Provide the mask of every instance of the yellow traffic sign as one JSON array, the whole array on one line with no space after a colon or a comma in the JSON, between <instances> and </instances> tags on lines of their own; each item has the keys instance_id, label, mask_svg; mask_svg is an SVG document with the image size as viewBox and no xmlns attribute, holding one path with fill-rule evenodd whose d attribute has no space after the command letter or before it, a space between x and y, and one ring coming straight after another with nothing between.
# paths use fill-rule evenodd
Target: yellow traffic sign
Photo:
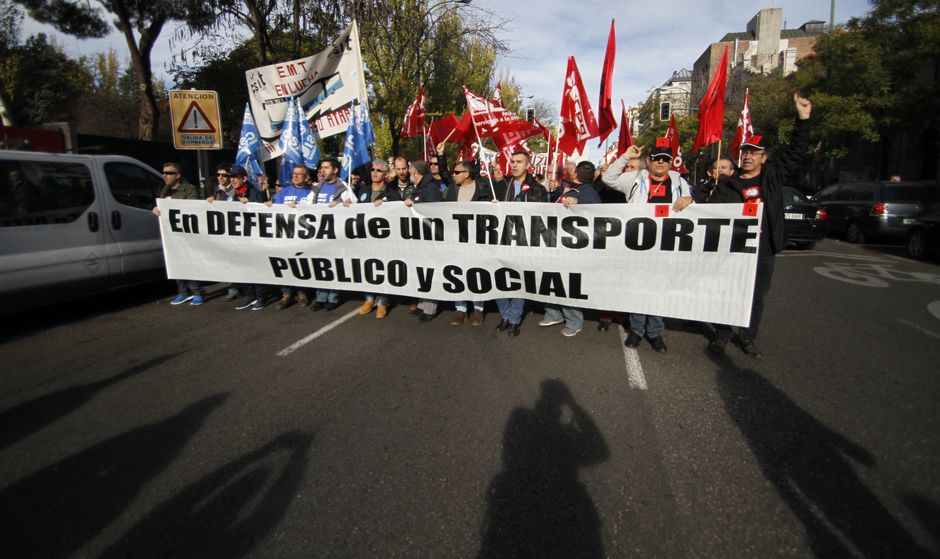
<instances>
[{"instance_id":1,"label":"yellow traffic sign","mask_svg":"<svg viewBox=\"0 0 940 559\"><path fill-rule=\"evenodd\" d=\"M217 92L204 90L171 90L169 93L170 109L174 143L175 149L220 149L222 145L222 138L219 105Z\"/></svg>"}]
</instances>

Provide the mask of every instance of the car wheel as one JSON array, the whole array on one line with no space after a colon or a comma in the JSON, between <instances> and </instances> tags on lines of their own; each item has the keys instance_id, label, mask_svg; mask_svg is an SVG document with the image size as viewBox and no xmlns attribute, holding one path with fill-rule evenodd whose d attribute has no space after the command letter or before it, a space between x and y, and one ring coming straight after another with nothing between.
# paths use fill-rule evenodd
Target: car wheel
<instances>
[{"instance_id":1,"label":"car wheel","mask_svg":"<svg viewBox=\"0 0 940 559\"><path fill-rule=\"evenodd\" d=\"M928 241L926 233L921 230L915 230L910 233L907 244L907 251L909 256L916 259L922 259L926 256L928 247L927 246Z\"/></svg>"},{"instance_id":2,"label":"car wheel","mask_svg":"<svg viewBox=\"0 0 940 559\"><path fill-rule=\"evenodd\" d=\"M845 237L848 242L857 244L865 242L865 238L860 225L857 221L851 221L846 224Z\"/></svg>"}]
</instances>

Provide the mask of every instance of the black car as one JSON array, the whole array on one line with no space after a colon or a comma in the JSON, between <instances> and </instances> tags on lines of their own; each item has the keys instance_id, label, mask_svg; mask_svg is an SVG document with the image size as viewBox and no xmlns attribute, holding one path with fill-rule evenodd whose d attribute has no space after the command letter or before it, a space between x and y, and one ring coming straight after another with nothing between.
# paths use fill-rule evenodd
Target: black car
<instances>
[{"instance_id":1,"label":"black car","mask_svg":"<svg viewBox=\"0 0 940 559\"><path fill-rule=\"evenodd\" d=\"M904 240L915 217L929 210L939 201L937 183L927 182L901 182L873 181L835 184L825 188L815 195L814 200L828 212L827 233L843 234L848 242L861 243L867 240Z\"/></svg>"},{"instance_id":2,"label":"black car","mask_svg":"<svg viewBox=\"0 0 940 559\"><path fill-rule=\"evenodd\" d=\"M818 208L816 204L799 190L793 187L785 186L782 191L784 204L785 243L794 245L799 249L812 249L818 241L825 235L827 215L825 210Z\"/></svg>"},{"instance_id":3,"label":"black car","mask_svg":"<svg viewBox=\"0 0 940 559\"><path fill-rule=\"evenodd\" d=\"M940 211L918 217L913 221L908 232L906 246L908 255L913 258L922 259L926 258L930 255L940 253Z\"/></svg>"}]
</instances>

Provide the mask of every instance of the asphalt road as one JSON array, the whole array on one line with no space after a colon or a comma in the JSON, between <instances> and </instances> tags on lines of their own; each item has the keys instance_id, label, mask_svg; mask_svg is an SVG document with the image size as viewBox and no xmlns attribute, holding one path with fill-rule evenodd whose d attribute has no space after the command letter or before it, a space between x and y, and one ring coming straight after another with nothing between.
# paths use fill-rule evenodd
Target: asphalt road
<instances>
[{"instance_id":1,"label":"asphalt road","mask_svg":"<svg viewBox=\"0 0 940 559\"><path fill-rule=\"evenodd\" d=\"M779 255L760 340L765 359L751 360L735 347L722 359L707 354L708 327L679 321L668 321L668 354L655 354L645 342L636 352L623 349L621 331L598 332L592 319L574 339L536 326L541 311L528 314L518 339L495 333L496 315L491 311L483 327L450 327L450 311L422 325L399 306L384 320L354 316L359 301L349 301L331 314L303 309L239 311L215 298L200 308L170 307L171 290L164 284L7 319L0 334L0 547L5 557L808 557L915 557L940 555L940 265L906 260L894 248L854 246L826 239L813 251Z\"/></svg>"}]
</instances>

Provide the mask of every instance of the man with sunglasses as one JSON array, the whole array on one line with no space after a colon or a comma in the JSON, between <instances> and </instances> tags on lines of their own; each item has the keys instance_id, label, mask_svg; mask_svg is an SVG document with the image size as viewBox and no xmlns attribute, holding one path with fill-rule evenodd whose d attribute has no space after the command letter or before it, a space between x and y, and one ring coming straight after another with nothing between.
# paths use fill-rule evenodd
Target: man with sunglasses
<instances>
[{"instance_id":1,"label":"man with sunglasses","mask_svg":"<svg viewBox=\"0 0 940 559\"><path fill-rule=\"evenodd\" d=\"M315 189L311 189L309 169L303 165L295 165L292 171L291 184L283 187L273 196L272 200L264 203L269 207L275 204L285 204L293 208L298 205L309 204L315 204L317 199L317 193ZM295 289L289 287L281 287L282 297L275 305L275 310L284 310L293 303ZM310 299L306 290L297 288L297 301L300 306L307 307L310 303Z\"/></svg>"},{"instance_id":2,"label":"man with sunglasses","mask_svg":"<svg viewBox=\"0 0 940 559\"><path fill-rule=\"evenodd\" d=\"M451 176L452 180L445 192L444 200L451 202L487 202L492 200L492 193L488 183L477 181L473 173L474 165L473 161L461 161L457 163ZM455 305L456 313L450 324L454 326L459 326L465 323L468 317L469 305L467 301L457 301ZM481 326L484 322L484 301L473 301L474 310L471 322L472 326ZM442 152L443 147L439 146Z\"/></svg>"},{"instance_id":3,"label":"man with sunglasses","mask_svg":"<svg viewBox=\"0 0 940 559\"><path fill-rule=\"evenodd\" d=\"M756 341L762 315L764 298L769 291L774 269L775 255L784 247L784 205L782 193L783 186L796 178L803 167L810 144L810 117L813 103L794 92L793 98L797 117L788 144L779 146L772 160L768 160L766 140L761 136L755 135L741 144L741 165L739 170L731 176L719 181L716 202L735 203L762 203L762 220L758 243L757 263L750 321L748 328L739 328L738 340L744 353L754 359L760 359L762 355ZM708 345L711 352L718 355L724 354L726 346L733 336L732 327L725 325L716 325L716 338Z\"/></svg>"},{"instance_id":4,"label":"man with sunglasses","mask_svg":"<svg viewBox=\"0 0 940 559\"><path fill-rule=\"evenodd\" d=\"M680 174L672 169L671 142L666 138L657 138L655 147L651 150L647 158L647 168L639 171L629 171L625 169L630 160L639 156L642 148L634 145L629 147L624 154L613 162L603 176L603 181L608 185L624 193L629 203L671 204L674 211L680 211L692 202L690 186ZM658 316L630 313L630 333L624 343L626 347L636 349L645 336L655 352L662 353L668 351L662 337L665 327L663 318Z\"/></svg>"},{"instance_id":5,"label":"man with sunglasses","mask_svg":"<svg viewBox=\"0 0 940 559\"><path fill-rule=\"evenodd\" d=\"M200 199L200 193L197 187L183 180L181 173L181 167L178 163L168 162L163 165L162 173L164 186L158 194L158 198L175 199ZM204 301L205 294L203 284L195 280L176 280L178 288L178 296L169 303L173 305L178 305L189 302L191 306L200 306ZM157 217L161 216L159 208L154 207L152 211Z\"/></svg>"}]
</instances>

